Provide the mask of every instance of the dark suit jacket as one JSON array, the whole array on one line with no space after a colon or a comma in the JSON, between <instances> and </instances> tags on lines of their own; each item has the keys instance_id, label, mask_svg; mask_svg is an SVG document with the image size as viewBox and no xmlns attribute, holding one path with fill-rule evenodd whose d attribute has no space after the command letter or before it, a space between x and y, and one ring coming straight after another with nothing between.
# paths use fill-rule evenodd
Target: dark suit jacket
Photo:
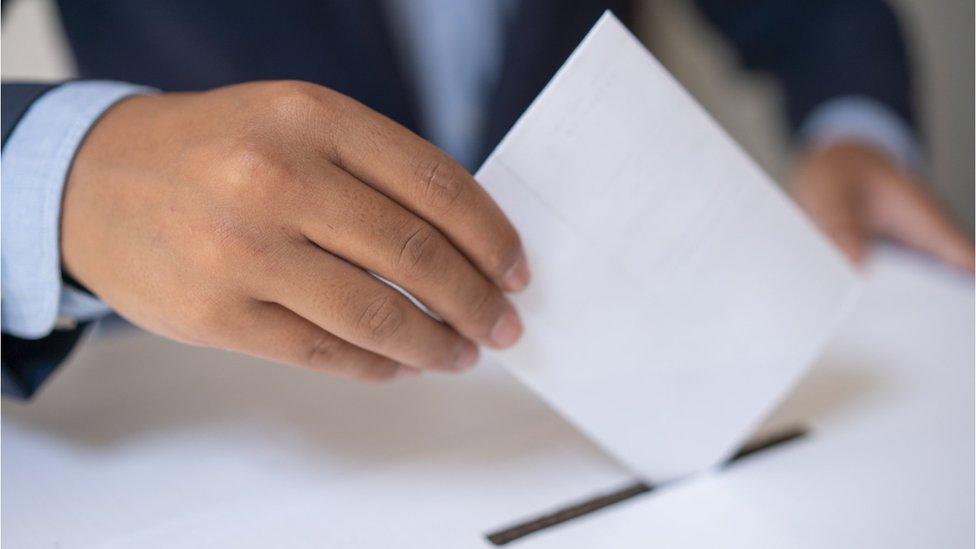
<instances>
[{"instance_id":1,"label":"dark suit jacket","mask_svg":"<svg viewBox=\"0 0 976 549\"><path fill-rule=\"evenodd\" d=\"M320 83L352 97L417 131L413 91L394 51L382 0L58 0L61 17L81 78L113 79L154 86L167 91L205 89L238 82L265 79L297 79ZM853 94L877 99L911 122L908 73L904 49L895 17L880 0L697 0L703 13L737 49L744 66L773 74L784 87L789 124L795 129L813 108L831 98ZM522 0L508 35L501 76L492 95L488 127L481 142L486 155L510 127L605 9L610 9L627 24L632 18L628 0ZM56 333L34 342L3 335L3 393L30 396L76 343L80 330ZM49 86L2 84L3 143L25 110Z\"/></svg>"}]
</instances>

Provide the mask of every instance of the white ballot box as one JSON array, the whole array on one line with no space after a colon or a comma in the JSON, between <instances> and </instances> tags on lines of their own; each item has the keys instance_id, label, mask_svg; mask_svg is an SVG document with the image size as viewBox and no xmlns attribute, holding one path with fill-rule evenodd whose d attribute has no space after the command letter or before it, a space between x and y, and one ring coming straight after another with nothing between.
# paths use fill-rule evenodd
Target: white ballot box
<instances>
[{"instance_id":1,"label":"white ballot box","mask_svg":"<svg viewBox=\"0 0 976 549\"><path fill-rule=\"evenodd\" d=\"M187 347L147 335L136 335L86 343L30 403L2 402L2 540L4 547L412 547L491 548L488 536L629 486L640 479L607 456L499 367L489 361L464 377L429 376L380 387L362 385L223 352ZM810 428L807 436L752 455L724 469L687 479L515 539L507 548L845 547L858 549L973 546L974 358L974 299L972 279L921 262L917 257L888 252L870 261L861 300L824 355L767 422L766 433L799 424Z\"/></svg>"}]
</instances>

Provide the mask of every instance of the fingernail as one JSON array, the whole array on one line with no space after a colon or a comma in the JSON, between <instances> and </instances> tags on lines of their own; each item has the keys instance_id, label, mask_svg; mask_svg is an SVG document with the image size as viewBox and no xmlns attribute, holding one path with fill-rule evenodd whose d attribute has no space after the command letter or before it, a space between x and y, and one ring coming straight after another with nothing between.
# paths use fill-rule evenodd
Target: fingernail
<instances>
[{"instance_id":1,"label":"fingernail","mask_svg":"<svg viewBox=\"0 0 976 549\"><path fill-rule=\"evenodd\" d=\"M395 373L395 377L399 378L406 377L416 377L422 374L421 370L410 366L404 365L400 365Z\"/></svg>"},{"instance_id":2,"label":"fingernail","mask_svg":"<svg viewBox=\"0 0 976 549\"><path fill-rule=\"evenodd\" d=\"M519 258L512 267L510 267L503 277L503 283L507 291L517 292L523 290L528 284L530 280L530 273L528 267L527 259L522 252Z\"/></svg>"},{"instance_id":3,"label":"fingernail","mask_svg":"<svg viewBox=\"0 0 976 549\"><path fill-rule=\"evenodd\" d=\"M455 361L455 369L462 370L468 369L474 366L478 358L478 350L471 342L465 342L462 346Z\"/></svg>"},{"instance_id":4,"label":"fingernail","mask_svg":"<svg viewBox=\"0 0 976 549\"><path fill-rule=\"evenodd\" d=\"M489 336L490 341L496 346L503 348L511 346L520 338L522 331L522 325L520 320L517 315L513 310L509 310L501 316L492 329Z\"/></svg>"}]
</instances>

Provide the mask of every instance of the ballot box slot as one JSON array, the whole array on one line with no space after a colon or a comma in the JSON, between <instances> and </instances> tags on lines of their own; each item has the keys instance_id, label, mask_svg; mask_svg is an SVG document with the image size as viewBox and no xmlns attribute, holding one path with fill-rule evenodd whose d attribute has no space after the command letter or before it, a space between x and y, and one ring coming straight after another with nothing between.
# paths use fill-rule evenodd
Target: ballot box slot
<instances>
[{"instance_id":1,"label":"ballot box slot","mask_svg":"<svg viewBox=\"0 0 976 549\"><path fill-rule=\"evenodd\" d=\"M638 481L621 489L606 493L559 508L555 511L527 520L485 535L489 542L498 546L507 544L534 533L601 510L632 498L653 492L658 486L645 481ZM803 426L795 426L771 433L748 442L739 449L722 467L727 467L749 456L803 437L809 432Z\"/></svg>"}]
</instances>

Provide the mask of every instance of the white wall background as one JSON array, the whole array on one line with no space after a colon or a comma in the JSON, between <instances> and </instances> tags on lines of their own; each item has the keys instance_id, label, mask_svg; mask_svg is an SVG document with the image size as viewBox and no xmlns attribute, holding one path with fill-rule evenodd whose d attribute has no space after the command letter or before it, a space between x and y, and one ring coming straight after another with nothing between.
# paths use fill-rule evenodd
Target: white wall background
<instances>
[{"instance_id":1,"label":"white wall background","mask_svg":"<svg viewBox=\"0 0 976 549\"><path fill-rule=\"evenodd\" d=\"M917 91L924 143L929 152L932 186L971 230L974 216L974 18L973 0L891 0L901 16L915 64ZM789 156L777 114L778 99L775 85L736 71L729 50L696 15L688 0L651 0L643 11L640 30L653 50L669 68L767 170L783 180L789 165ZM4 79L64 79L75 72L51 0L14 0L4 8L0 48L0 73Z\"/></svg>"}]
</instances>

